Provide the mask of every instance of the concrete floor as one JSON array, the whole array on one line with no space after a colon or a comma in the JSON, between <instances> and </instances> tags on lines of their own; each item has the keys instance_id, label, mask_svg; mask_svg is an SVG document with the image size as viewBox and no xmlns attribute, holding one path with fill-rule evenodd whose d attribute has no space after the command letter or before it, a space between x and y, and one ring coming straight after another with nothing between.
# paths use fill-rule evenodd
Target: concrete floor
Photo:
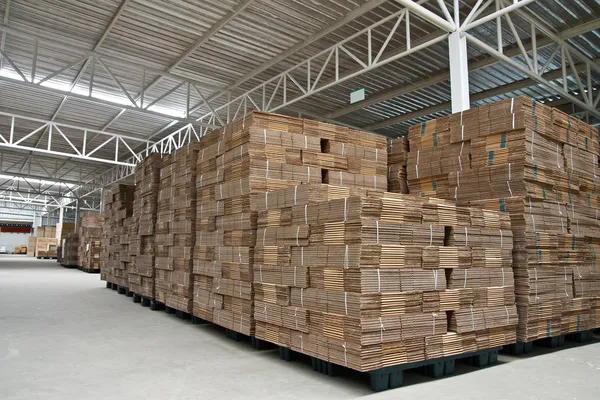
<instances>
[{"instance_id":1,"label":"concrete floor","mask_svg":"<svg viewBox=\"0 0 600 400\"><path fill-rule=\"evenodd\" d=\"M256 351L247 343L237 343L227 338L222 331L211 325L196 326L159 311L153 312L106 288L99 276L62 268L53 260L42 260L6 255L0 257L0 400L37 399L51 400L78 399L199 399L313 398L343 399L367 396L374 399L485 399L600 399L600 339L584 346L570 343L560 351L536 348L531 356L516 358L502 355L500 365L480 370L466 365L457 365L457 375L434 381L411 371L405 375L406 385L399 389L376 394L370 392L367 382L354 376L329 377L313 372L305 362L282 362L274 350Z\"/></svg>"}]
</instances>

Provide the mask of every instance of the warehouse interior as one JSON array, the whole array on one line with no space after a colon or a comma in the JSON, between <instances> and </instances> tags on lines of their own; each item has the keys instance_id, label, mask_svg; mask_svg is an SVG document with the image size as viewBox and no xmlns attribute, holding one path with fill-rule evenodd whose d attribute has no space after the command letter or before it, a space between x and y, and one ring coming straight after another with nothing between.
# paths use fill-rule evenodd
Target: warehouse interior
<instances>
[{"instance_id":1,"label":"warehouse interior","mask_svg":"<svg viewBox=\"0 0 600 400\"><path fill-rule=\"evenodd\" d=\"M60 234L99 232L91 244L71 241L73 251L101 252L102 222L109 220L106 213L126 193L133 200L136 171L151 166L148 160L169 157L237 124L252 126L263 111L373 134L385 139L411 137L411 127L423 126L422 138L429 123L459 113L464 136L463 113L509 101L515 129L514 105L522 95L533 100L533 110L550 106L569 119L565 146L570 146L571 121L582 121L589 133L600 127L600 0L192 0L170 1L148 0L0 0L0 254L0 275L0 372L9 384L0 386L0 396L6 399L63 398L84 392L88 398L111 398L128 394L148 398L194 398L201 394L216 398L353 398L372 394L368 381L345 372L333 378L314 372L308 362L282 362L276 349L256 350L243 341L233 341L212 324L196 324L144 309L109 289L129 294L123 283L60 266L67 244ZM400 395L438 398L442 393L449 398L596 398L600 387L596 381L600 343L592 328L590 336L555 348L536 348L528 355L500 353L497 365L481 369L457 363L455 375L439 379L406 372L403 387L373 395L381 399ZM597 156L590 151L592 163L574 167L572 148L570 161L564 147L566 167L593 170L591 194L595 195ZM86 272L100 268L101 260L77 266ZM529 151L540 141L531 134ZM325 149L330 141L322 139L316 146ZM173 312L199 320L174 307ZM345 344L341 360L348 366ZM145 296L132 293L143 305Z\"/></svg>"}]
</instances>

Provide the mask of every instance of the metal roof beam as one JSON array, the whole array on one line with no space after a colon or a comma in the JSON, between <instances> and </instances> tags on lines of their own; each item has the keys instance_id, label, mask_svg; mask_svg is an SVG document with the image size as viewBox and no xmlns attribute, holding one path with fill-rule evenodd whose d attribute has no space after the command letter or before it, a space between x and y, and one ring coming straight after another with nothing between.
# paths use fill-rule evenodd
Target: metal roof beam
<instances>
[{"instance_id":1,"label":"metal roof beam","mask_svg":"<svg viewBox=\"0 0 600 400\"><path fill-rule=\"evenodd\" d=\"M448 33L438 31L415 40L411 40L410 34L399 38L406 43L403 47L384 55L385 44L376 55L372 50L372 37L376 34L387 38L384 43L388 43L392 38L400 35L394 28L390 31L386 27L386 23L396 21L396 27L403 19L407 24L409 33L415 22L406 19L409 13L406 9L402 9L376 22L322 51L296 64L292 67L220 106L214 109L218 114L219 110L225 115L229 116L233 113L231 120L235 120L237 116L245 114L247 108L270 112L274 112L336 85L394 61L446 40ZM367 49L350 51L348 44L355 40L363 40L367 42ZM320 65L320 70L316 77L310 76L313 65ZM331 78L327 80L320 80L326 70ZM346 55L344 66L340 65L340 56ZM209 118L211 114L207 114L199 119ZM254 99L263 98L257 103ZM300 84L301 80L307 83Z\"/></svg>"},{"instance_id":2,"label":"metal roof beam","mask_svg":"<svg viewBox=\"0 0 600 400\"><path fill-rule=\"evenodd\" d=\"M433 85L449 80L450 76L449 70L444 70L436 73L429 77L414 83L387 90L375 95L368 99L357 104L344 107L324 115L324 118L333 119L391 99L397 97L414 92ZM560 37L563 41L600 28L600 18L563 31L562 30ZM500 61L496 58L490 55L479 59L470 60L468 63L469 71L473 71L490 66ZM520 49L515 45L504 47L503 53L509 57L514 57L522 54ZM555 43L549 38L541 38L537 40L537 49L546 47ZM531 51L533 45L531 41L523 44L527 51Z\"/></svg>"},{"instance_id":3,"label":"metal roof beam","mask_svg":"<svg viewBox=\"0 0 600 400\"><path fill-rule=\"evenodd\" d=\"M451 102L449 101L416 111L404 114L379 122L365 126L363 129L376 130L389 126L434 114L439 112L451 110ZM501 95L513 92L532 86L537 85L537 81L531 78L527 78L522 80L477 93L471 94L471 101L475 102L484 100ZM562 77L561 69L545 73L542 77L549 81ZM596 59L595 62L600 63L600 59Z\"/></svg>"},{"instance_id":4,"label":"metal roof beam","mask_svg":"<svg viewBox=\"0 0 600 400\"><path fill-rule=\"evenodd\" d=\"M129 106L95 97L87 96L75 93L68 93L67 91L51 87L23 81L4 76L0 76L0 81L8 82L14 84L26 87L53 94L57 94L63 96L67 93L66 97L73 98L93 103L120 109L124 109L131 112L164 118L170 120L174 119L172 115L166 114L159 112L132 106ZM176 121L187 123L192 123L201 126L213 128L218 126L196 121L195 119L185 118L175 118Z\"/></svg>"},{"instance_id":5,"label":"metal roof beam","mask_svg":"<svg viewBox=\"0 0 600 400\"><path fill-rule=\"evenodd\" d=\"M238 79L234 82L224 88L220 89L219 92L206 99L210 102L220 97L228 92L260 74L288 57L337 30L353 20L379 6L388 0L370 0L346 14L344 17L338 20L306 38L278 55L270 59L258 67Z\"/></svg>"},{"instance_id":6,"label":"metal roof beam","mask_svg":"<svg viewBox=\"0 0 600 400\"><path fill-rule=\"evenodd\" d=\"M77 126L32 118L16 114L0 112L0 116L10 117L10 134L0 131L0 147L37 152L47 154L111 164L134 166L141 158L140 153L136 153L131 149L141 145L150 148L154 143L141 139L113 133L98 131ZM28 140L41 130L49 126L48 136L48 143L45 149L38 148L28 144ZM75 130L82 140L81 144L72 142L62 130ZM101 137L102 144L88 140L88 134L96 134ZM33 130L26 126L20 127L19 124L30 125L33 122L41 125ZM22 131L25 136L16 136L12 133ZM62 141L60 149L51 147ZM130 157L125 161L120 161L126 156Z\"/></svg>"}]
</instances>

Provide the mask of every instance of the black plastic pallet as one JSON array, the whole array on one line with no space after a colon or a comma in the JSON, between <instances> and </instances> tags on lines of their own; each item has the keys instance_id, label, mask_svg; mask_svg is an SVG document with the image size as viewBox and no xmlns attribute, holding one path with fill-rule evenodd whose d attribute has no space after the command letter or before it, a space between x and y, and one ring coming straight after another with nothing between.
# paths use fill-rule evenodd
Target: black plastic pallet
<instances>
[{"instance_id":1,"label":"black plastic pallet","mask_svg":"<svg viewBox=\"0 0 600 400\"><path fill-rule=\"evenodd\" d=\"M142 295L131 292L129 292L133 295L131 296L134 303L139 303L144 307L151 307L151 305L155 300L152 298ZM151 308L154 310L157 308Z\"/></svg>"},{"instance_id":2,"label":"black plastic pallet","mask_svg":"<svg viewBox=\"0 0 600 400\"><path fill-rule=\"evenodd\" d=\"M80 271L91 274L96 274L100 273L100 270L98 269L85 268L85 267L78 266L74 268L76 268Z\"/></svg>"},{"instance_id":3,"label":"black plastic pallet","mask_svg":"<svg viewBox=\"0 0 600 400\"><path fill-rule=\"evenodd\" d=\"M164 308L165 312L169 314L175 314L179 319L186 320L191 320L191 314L165 305Z\"/></svg>"},{"instance_id":4,"label":"black plastic pallet","mask_svg":"<svg viewBox=\"0 0 600 400\"><path fill-rule=\"evenodd\" d=\"M39 257L38 255L37 259L57 259L57 257Z\"/></svg>"},{"instance_id":5,"label":"black plastic pallet","mask_svg":"<svg viewBox=\"0 0 600 400\"><path fill-rule=\"evenodd\" d=\"M582 343L587 342L593 339L593 330L587 330L568 334L543 338L535 340L531 342L519 342L509 345L503 346L503 352L514 355L528 354L532 352L534 344L542 347L551 348L556 348L564 346L566 340Z\"/></svg>"},{"instance_id":6,"label":"black plastic pallet","mask_svg":"<svg viewBox=\"0 0 600 400\"><path fill-rule=\"evenodd\" d=\"M498 360L498 355L501 348L495 348L475 352L450 356L432 360L427 360L403 364L387 367L364 373L369 375L371 389L376 392L397 388L402 386L404 381L404 371L408 370L419 369L429 377L436 378L453 374L457 360L467 360L473 365L479 367L484 367L496 364ZM330 376L335 376L340 374L344 370L352 370L343 366L299 353L283 346L279 346L279 355L282 360L289 361L295 360L301 357L308 357L311 362L311 366L313 370Z\"/></svg>"},{"instance_id":7,"label":"black plastic pallet","mask_svg":"<svg viewBox=\"0 0 600 400\"><path fill-rule=\"evenodd\" d=\"M76 265L71 265L61 264L62 267L69 269L76 269L79 267Z\"/></svg>"}]
</instances>

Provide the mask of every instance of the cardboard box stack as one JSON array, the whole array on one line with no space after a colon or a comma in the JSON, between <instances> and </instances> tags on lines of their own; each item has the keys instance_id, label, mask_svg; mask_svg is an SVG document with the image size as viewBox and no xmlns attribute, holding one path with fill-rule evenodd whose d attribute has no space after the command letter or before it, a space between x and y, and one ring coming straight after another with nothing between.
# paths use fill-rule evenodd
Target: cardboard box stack
<instances>
[{"instance_id":1,"label":"cardboard box stack","mask_svg":"<svg viewBox=\"0 0 600 400\"><path fill-rule=\"evenodd\" d=\"M400 138L389 139L388 144L388 191L398 193L409 193L407 174L407 164L409 147L408 146L408 139L405 137L398 137Z\"/></svg>"},{"instance_id":2,"label":"cardboard box stack","mask_svg":"<svg viewBox=\"0 0 600 400\"><path fill-rule=\"evenodd\" d=\"M252 285L258 202L268 197L267 192L281 188L307 183L329 182L338 185L385 189L387 185L386 173L387 166L386 141L383 137L323 123L258 112L253 113L201 138L196 180L197 198L196 231L196 245L194 249L194 292L193 315L246 335L254 335L253 294Z\"/></svg>"},{"instance_id":3,"label":"cardboard box stack","mask_svg":"<svg viewBox=\"0 0 600 400\"><path fill-rule=\"evenodd\" d=\"M73 223L68 222L64 222L56 225L55 229L56 239L57 239L59 244L62 244L62 241L70 234L75 233L75 224Z\"/></svg>"},{"instance_id":4,"label":"cardboard box stack","mask_svg":"<svg viewBox=\"0 0 600 400\"><path fill-rule=\"evenodd\" d=\"M513 264L519 320L516 337L522 342L600 327L597 317L600 292L600 278L595 269L597 247L600 242L600 226L597 219L598 211L597 177L599 148L598 131L586 124L557 110L523 97L493 103L412 127L409 132L410 148L408 167L409 182L412 193L455 200L459 204L500 211L510 214L514 239Z\"/></svg>"},{"instance_id":5,"label":"cardboard box stack","mask_svg":"<svg viewBox=\"0 0 600 400\"><path fill-rule=\"evenodd\" d=\"M37 241L37 237L35 236L29 236L28 238L27 251L26 255L29 257L35 257L35 253Z\"/></svg>"},{"instance_id":6,"label":"cardboard box stack","mask_svg":"<svg viewBox=\"0 0 600 400\"><path fill-rule=\"evenodd\" d=\"M155 243L155 228L157 220L157 205L160 179L161 157L157 154L152 154L141 162L136 168L135 175L135 186L132 221L132 231L130 235L130 241L131 269L128 276L129 289L136 294L153 299L154 295L155 276L154 267Z\"/></svg>"},{"instance_id":7,"label":"cardboard box stack","mask_svg":"<svg viewBox=\"0 0 600 400\"><path fill-rule=\"evenodd\" d=\"M101 251L102 249L101 241L103 232L104 217L101 213L95 212L84 212L80 215L77 238L78 239L77 258L77 265L86 269L91 269L100 270Z\"/></svg>"},{"instance_id":8,"label":"cardboard box stack","mask_svg":"<svg viewBox=\"0 0 600 400\"><path fill-rule=\"evenodd\" d=\"M76 233L72 233L67 235L65 239L63 239L61 251L62 261L60 261L61 264L67 266L72 266L74 267L79 265L78 255L79 243L79 235Z\"/></svg>"},{"instance_id":9,"label":"cardboard box stack","mask_svg":"<svg viewBox=\"0 0 600 400\"><path fill-rule=\"evenodd\" d=\"M454 206L450 202L378 191L351 189L326 185L302 185L274 191L259 206L257 242L254 252L254 274L256 337L320 359L361 371L369 371L390 366L495 348L515 341L516 312L513 277L510 266L512 245L509 217L501 213Z\"/></svg>"},{"instance_id":10,"label":"cardboard box stack","mask_svg":"<svg viewBox=\"0 0 600 400\"><path fill-rule=\"evenodd\" d=\"M104 223L102 232L101 253L101 279L106 281L126 288L128 284L127 276L130 262L129 251L129 229L131 222L134 186L121 184L112 188L106 193L103 213Z\"/></svg>"},{"instance_id":11,"label":"cardboard box stack","mask_svg":"<svg viewBox=\"0 0 600 400\"><path fill-rule=\"evenodd\" d=\"M157 219L155 234L155 296L156 300L174 309L188 313L192 313L193 284L192 275L193 260L192 255L196 232L195 224L196 208L196 170L199 147L197 142L185 146L166 156L162 160L158 198Z\"/></svg>"}]
</instances>

